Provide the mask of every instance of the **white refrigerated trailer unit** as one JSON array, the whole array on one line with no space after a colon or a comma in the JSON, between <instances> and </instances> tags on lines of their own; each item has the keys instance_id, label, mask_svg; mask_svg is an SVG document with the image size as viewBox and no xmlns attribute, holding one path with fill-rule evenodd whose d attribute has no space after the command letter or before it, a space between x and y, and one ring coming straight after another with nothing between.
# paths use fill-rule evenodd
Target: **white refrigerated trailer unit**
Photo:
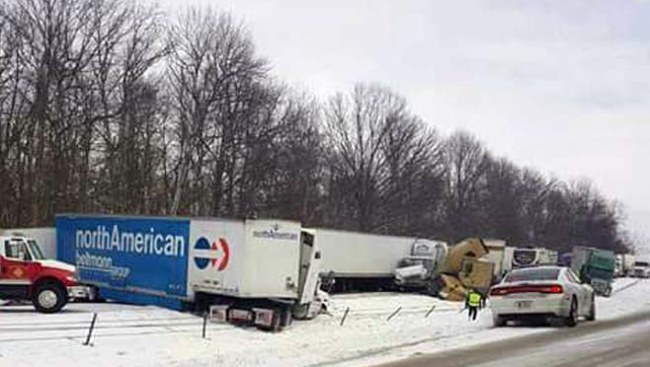
<instances>
[{"instance_id":1,"label":"white refrigerated trailer unit","mask_svg":"<svg viewBox=\"0 0 650 367\"><path fill-rule=\"evenodd\" d=\"M400 260L409 255L413 244L417 238L392 236L316 228L314 231L322 254L321 275L326 281L328 289L335 292L356 291L374 291L394 289L394 272Z\"/></svg>"}]
</instances>

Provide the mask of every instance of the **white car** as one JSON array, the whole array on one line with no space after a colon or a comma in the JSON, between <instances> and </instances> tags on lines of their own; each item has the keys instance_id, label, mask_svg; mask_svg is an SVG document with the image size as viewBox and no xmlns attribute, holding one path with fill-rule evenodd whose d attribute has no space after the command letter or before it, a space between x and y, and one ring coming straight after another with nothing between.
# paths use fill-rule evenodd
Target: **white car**
<instances>
[{"instance_id":1,"label":"white car","mask_svg":"<svg viewBox=\"0 0 650 367\"><path fill-rule=\"evenodd\" d=\"M493 315L494 325L498 327L505 326L508 321L515 320L547 320L560 318L567 326L575 326L579 318L583 317L589 321L595 320L596 314L594 293L591 286L580 282L579 277L569 268L557 266L541 266L537 267L513 270L505 277L501 283L492 287L489 294L489 306Z\"/></svg>"}]
</instances>

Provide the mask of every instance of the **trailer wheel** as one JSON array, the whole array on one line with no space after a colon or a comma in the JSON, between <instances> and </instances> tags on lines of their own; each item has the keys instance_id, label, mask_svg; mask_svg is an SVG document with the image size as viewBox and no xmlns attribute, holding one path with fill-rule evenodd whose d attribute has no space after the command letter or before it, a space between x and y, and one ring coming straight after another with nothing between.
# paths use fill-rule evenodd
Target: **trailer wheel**
<instances>
[{"instance_id":1,"label":"trailer wheel","mask_svg":"<svg viewBox=\"0 0 650 367\"><path fill-rule=\"evenodd\" d=\"M279 332L282 328L282 311L278 309L275 309L273 313L272 326L271 324L270 331L275 332Z\"/></svg>"},{"instance_id":2,"label":"trailer wheel","mask_svg":"<svg viewBox=\"0 0 650 367\"><path fill-rule=\"evenodd\" d=\"M55 313L61 310L67 303L67 297L65 290L61 285L54 283L45 283L45 284L37 286L32 298L32 303L37 311L43 313Z\"/></svg>"},{"instance_id":3,"label":"trailer wheel","mask_svg":"<svg viewBox=\"0 0 650 367\"><path fill-rule=\"evenodd\" d=\"M196 314L201 315L206 312L208 311L210 304L210 300L200 292L196 292L198 293L195 296L194 307L194 311Z\"/></svg>"},{"instance_id":4,"label":"trailer wheel","mask_svg":"<svg viewBox=\"0 0 650 367\"><path fill-rule=\"evenodd\" d=\"M293 319L292 310L290 307L287 307L282 310L282 317L281 328L287 327L287 326L291 325Z\"/></svg>"}]
</instances>

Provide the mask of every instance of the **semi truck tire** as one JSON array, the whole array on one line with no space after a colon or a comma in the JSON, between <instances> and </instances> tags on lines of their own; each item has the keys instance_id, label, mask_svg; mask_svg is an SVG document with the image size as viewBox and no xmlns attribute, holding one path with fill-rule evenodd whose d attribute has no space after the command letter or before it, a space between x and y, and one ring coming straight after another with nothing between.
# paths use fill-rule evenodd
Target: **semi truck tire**
<instances>
[{"instance_id":1,"label":"semi truck tire","mask_svg":"<svg viewBox=\"0 0 650 367\"><path fill-rule=\"evenodd\" d=\"M283 313L281 309L277 308L272 309L272 317L270 323L267 325L261 325L254 323L257 329L267 331L274 332L278 332L283 329Z\"/></svg>"},{"instance_id":2,"label":"semi truck tire","mask_svg":"<svg viewBox=\"0 0 650 367\"><path fill-rule=\"evenodd\" d=\"M272 325L270 329L270 331L275 332L279 332L282 328L282 311L279 309L275 309L273 313L273 318Z\"/></svg>"},{"instance_id":3,"label":"semi truck tire","mask_svg":"<svg viewBox=\"0 0 650 367\"><path fill-rule=\"evenodd\" d=\"M292 322L293 316L291 307L285 307L282 311L282 319L280 327L283 329L283 328L288 326L292 324Z\"/></svg>"},{"instance_id":4,"label":"semi truck tire","mask_svg":"<svg viewBox=\"0 0 650 367\"><path fill-rule=\"evenodd\" d=\"M196 314L201 315L208 311L210 304L210 300L200 292L197 292L195 296L194 305L193 303L194 309L195 310L193 310Z\"/></svg>"},{"instance_id":5,"label":"semi truck tire","mask_svg":"<svg viewBox=\"0 0 650 367\"><path fill-rule=\"evenodd\" d=\"M67 297L65 288L58 284L51 282L37 286L32 298L32 303L37 311L43 313L55 313L61 310L67 303Z\"/></svg>"}]
</instances>

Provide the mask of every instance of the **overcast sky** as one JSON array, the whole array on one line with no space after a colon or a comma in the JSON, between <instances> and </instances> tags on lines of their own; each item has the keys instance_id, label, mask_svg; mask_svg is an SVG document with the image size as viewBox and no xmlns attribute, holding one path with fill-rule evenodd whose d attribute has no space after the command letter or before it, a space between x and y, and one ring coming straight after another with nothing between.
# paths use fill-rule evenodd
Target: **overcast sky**
<instances>
[{"instance_id":1,"label":"overcast sky","mask_svg":"<svg viewBox=\"0 0 650 367\"><path fill-rule=\"evenodd\" d=\"M506 156L520 165L533 167L564 180L590 178L603 193L622 202L628 215L627 228L647 236L650 232L650 1L532 1L337 0L319 1L291 0L159 0L162 7L172 13L189 4L208 5L229 11L246 24L255 39L259 52L271 62L274 74L291 85L325 98L336 91L348 91L356 81L382 82L407 98L413 110L445 134L460 128L471 131L496 154Z\"/></svg>"}]
</instances>

